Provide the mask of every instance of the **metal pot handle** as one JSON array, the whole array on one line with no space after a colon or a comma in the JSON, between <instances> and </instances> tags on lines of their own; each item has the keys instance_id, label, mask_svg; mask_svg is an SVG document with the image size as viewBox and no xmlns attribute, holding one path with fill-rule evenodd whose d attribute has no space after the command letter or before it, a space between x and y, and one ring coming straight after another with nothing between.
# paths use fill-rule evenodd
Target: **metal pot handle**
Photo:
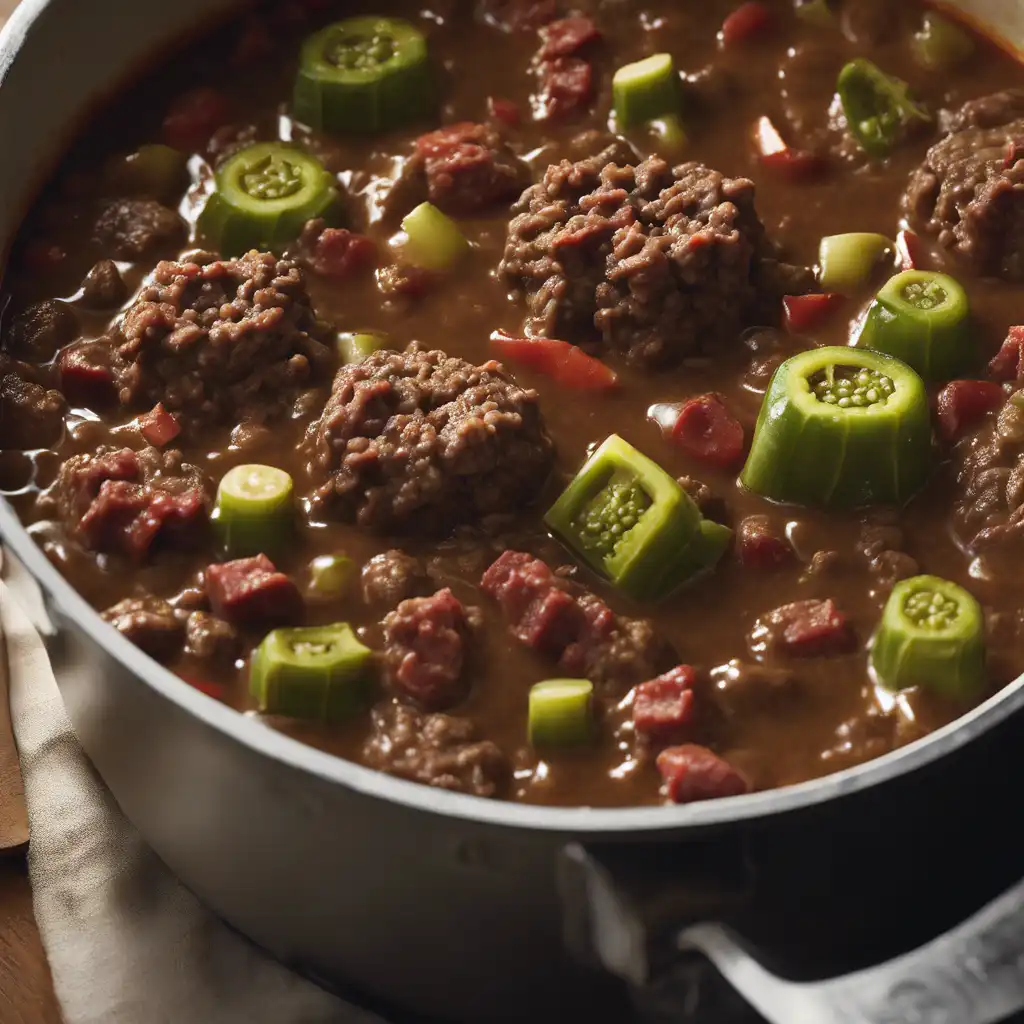
<instances>
[{"instance_id":1,"label":"metal pot handle","mask_svg":"<svg viewBox=\"0 0 1024 1024\"><path fill-rule=\"evenodd\" d=\"M697 922L677 931L674 946L677 953L701 953L770 1024L996 1024L1024 1007L1024 880L952 930L917 949L877 966L823 982L800 983L783 980L765 969L722 924ZM612 882L612 874L582 846L567 848L563 861L563 893L572 893L574 876L577 894L586 891L590 949L604 967L640 987L650 981L649 945L631 897Z\"/></svg>"}]
</instances>

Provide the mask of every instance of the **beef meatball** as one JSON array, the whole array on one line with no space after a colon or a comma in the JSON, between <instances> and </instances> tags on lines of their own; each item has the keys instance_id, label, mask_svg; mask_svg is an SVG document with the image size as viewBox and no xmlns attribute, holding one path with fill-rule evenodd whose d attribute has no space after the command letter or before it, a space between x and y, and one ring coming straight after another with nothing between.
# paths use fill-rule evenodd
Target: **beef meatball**
<instances>
[{"instance_id":1,"label":"beef meatball","mask_svg":"<svg viewBox=\"0 0 1024 1024\"><path fill-rule=\"evenodd\" d=\"M550 166L540 182L525 191L515 207L499 272L513 291L527 301L530 333L576 341L592 335L595 329L607 345L624 353L631 362L649 367L675 363L684 357L711 352L732 340L786 290L807 290L814 282L809 270L785 282L754 207L754 184L746 179L731 179L694 161L673 167L660 157L651 157L634 166L615 163L608 149L592 158Z\"/></svg>"},{"instance_id":2,"label":"beef meatball","mask_svg":"<svg viewBox=\"0 0 1024 1024\"><path fill-rule=\"evenodd\" d=\"M437 533L457 523L524 505L539 491L552 465L553 447L542 422L536 393L517 386L494 360L478 367L439 351L424 351L414 346L406 352L382 351L357 364L344 366L338 373L321 419L311 427L308 443L311 474L327 478L314 494L314 503L331 515L372 530Z\"/></svg>"},{"instance_id":3,"label":"beef meatball","mask_svg":"<svg viewBox=\"0 0 1024 1024\"><path fill-rule=\"evenodd\" d=\"M954 130L930 149L923 164L912 173L902 204L912 228L933 236L962 263L978 274L998 276L1011 280L1024 280L1024 98L1015 93L1003 93L971 102L947 120Z\"/></svg>"},{"instance_id":4,"label":"beef meatball","mask_svg":"<svg viewBox=\"0 0 1024 1024\"><path fill-rule=\"evenodd\" d=\"M276 259L272 254L253 251L238 259L224 261L202 253L185 260L159 262L150 283L124 316L113 339L115 347L114 370L121 403L134 405L161 402L170 411L186 410L188 423L260 421L285 411L300 389L322 378L332 365L326 327L317 321L301 270L292 262Z\"/></svg>"}]
</instances>

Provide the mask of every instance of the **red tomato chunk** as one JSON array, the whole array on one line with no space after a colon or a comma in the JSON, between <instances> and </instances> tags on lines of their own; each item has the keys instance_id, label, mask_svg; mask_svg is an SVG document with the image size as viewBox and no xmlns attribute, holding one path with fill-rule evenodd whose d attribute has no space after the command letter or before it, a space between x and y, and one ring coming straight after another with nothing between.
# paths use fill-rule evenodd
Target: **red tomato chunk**
<instances>
[{"instance_id":1,"label":"red tomato chunk","mask_svg":"<svg viewBox=\"0 0 1024 1024\"><path fill-rule=\"evenodd\" d=\"M168 411L161 403L157 403L152 410L139 416L138 421L140 430L144 438L151 444L157 447L161 447L169 443L181 433L181 426L176 416Z\"/></svg>"},{"instance_id":2,"label":"red tomato chunk","mask_svg":"<svg viewBox=\"0 0 1024 1024\"><path fill-rule=\"evenodd\" d=\"M899 266L902 271L921 268L922 260L921 252L923 247L920 238L914 232L907 230L902 230L898 233L896 242L897 260Z\"/></svg>"},{"instance_id":3,"label":"red tomato chunk","mask_svg":"<svg viewBox=\"0 0 1024 1024\"><path fill-rule=\"evenodd\" d=\"M683 804L749 793L752 787L748 779L728 762L704 747L693 744L687 744L667 748L658 755L657 766L664 780L664 793L672 803Z\"/></svg>"},{"instance_id":4,"label":"red tomato chunk","mask_svg":"<svg viewBox=\"0 0 1024 1024\"><path fill-rule=\"evenodd\" d=\"M634 689L632 712L634 727L638 734L651 739L666 741L677 739L693 719L695 670L690 666L680 665L669 672L639 685Z\"/></svg>"},{"instance_id":5,"label":"red tomato chunk","mask_svg":"<svg viewBox=\"0 0 1024 1024\"><path fill-rule=\"evenodd\" d=\"M617 375L602 361L588 355L576 346L562 340L539 338L513 338L496 331L491 336L491 344L500 358L527 366L552 378L555 382L567 387L583 390L605 390L615 387L618 381Z\"/></svg>"},{"instance_id":6,"label":"red tomato chunk","mask_svg":"<svg viewBox=\"0 0 1024 1024\"><path fill-rule=\"evenodd\" d=\"M952 442L960 438L966 430L977 424L990 412L1000 407L1007 396L1001 384L989 381L959 380L951 382L940 391L937 400L937 413L938 431L945 441Z\"/></svg>"},{"instance_id":7,"label":"red tomato chunk","mask_svg":"<svg viewBox=\"0 0 1024 1024\"><path fill-rule=\"evenodd\" d=\"M798 334L818 326L828 318L844 301L844 296L833 293L783 296L784 325L789 333Z\"/></svg>"},{"instance_id":8,"label":"red tomato chunk","mask_svg":"<svg viewBox=\"0 0 1024 1024\"><path fill-rule=\"evenodd\" d=\"M797 149L788 146L769 117L760 117L755 133L755 140L762 164L782 177L797 182L814 178L823 172L827 166L827 160L820 155L807 150Z\"/></svg>"},{"instance_id":9,"label":"red tomato chunk","mask_svg":"<svg viewBox=\"0 0 1024 1024\"><path fill-rule=\"evenodd\" d=\"M206 590L215 614L231 623L241 625L280 626L292 624L301 618L303 607L301 595L294 582L286 575L277 571L270 559L262 555L209 566L205 573Z\"/></svg>"},{"instance_id":10,"label":"red tomato chunk","mask_svg":"<svg viewBox=\"0 0 1024 1024\"><path fill-rule=\"evenodd\" d=\"M742 456L744 448L744 434L742 425L730 414L718 395L708 394L687 401L681 406L678 416L670 432L670 439L691 456L709 464L728 469L735 465Z\"/></svg>"},{"instance_id":11,"label":"red tomato chunk","mask_svg":"<svg viewBox=\"0 0 1024 1024\"><path fill-rule=\"evenodd\" d=\"M775 19L773 12L767 5L756 0L749 0L728 15L723 22L720 34L721 41L726 47L747 42L763 36L774 27Z\"/></svg>"}]
</instances>

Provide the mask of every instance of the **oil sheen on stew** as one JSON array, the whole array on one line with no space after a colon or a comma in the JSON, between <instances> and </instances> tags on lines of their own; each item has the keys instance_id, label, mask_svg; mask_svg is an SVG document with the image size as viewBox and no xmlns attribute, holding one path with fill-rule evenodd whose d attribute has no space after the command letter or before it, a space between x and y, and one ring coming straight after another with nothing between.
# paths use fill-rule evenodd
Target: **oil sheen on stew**
<instances>
[{"instance_id":1,"label":"oil sheen on stew","mask_svg":"<svg viewBox=\"0 0 1024 1024\"><path fill-rule=\"evenodd\" d=\"M6 272L0 379L0 486L49 558L111 624L194 687L304 742L402 778L480 796L562 805L686 803L805 781L880 756L953 720L1023 671L1024 327L1016 326L1024 280L1024 72L991 44L916 4L869 0L680 4L666 0L441 0L368 6L294 0L251 7L156 69L88 124L26 220Z\"/></svg>"}]
</instances>

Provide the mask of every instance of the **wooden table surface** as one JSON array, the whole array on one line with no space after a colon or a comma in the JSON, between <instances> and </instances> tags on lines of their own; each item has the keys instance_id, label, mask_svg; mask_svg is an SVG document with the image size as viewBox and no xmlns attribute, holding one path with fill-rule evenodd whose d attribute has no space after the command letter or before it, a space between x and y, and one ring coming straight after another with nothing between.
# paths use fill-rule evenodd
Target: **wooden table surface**
<instances>
[{"instance_id":1,"label":"wooden table surface","mask_svg":"<svg viewBox=\"0 0 1024 1024\"><path fill-rule=\"evenodd\" d=\"M61 1016L53 992L48 969L33 916L30 890L24 857L16 855L0 858L0 1023L5 1024L61 1024ZM16 6L17 0L0 0L0 25Z\"/></svg>"}]
</instances>

